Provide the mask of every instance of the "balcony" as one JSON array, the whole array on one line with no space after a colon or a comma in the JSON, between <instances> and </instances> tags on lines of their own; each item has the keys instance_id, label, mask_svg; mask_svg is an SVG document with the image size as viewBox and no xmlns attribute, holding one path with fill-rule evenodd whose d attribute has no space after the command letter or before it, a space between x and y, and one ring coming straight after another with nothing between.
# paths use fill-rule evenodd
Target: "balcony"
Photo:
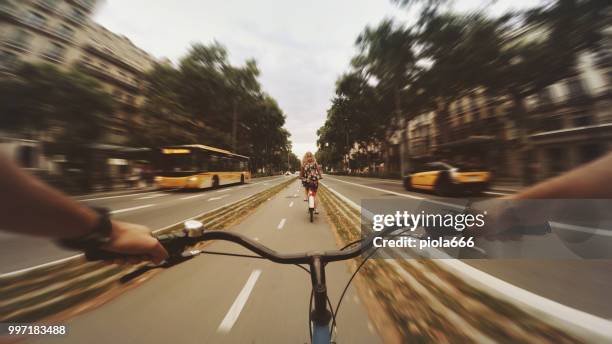
<instances>
[{"instance_id":1,"label":"balcony","mask_svg":"<svg viewBox=\"0 0 612 344\"><path fill-rule=\"evenodd\" d=\"M107 82L115 84L120 86L132 92L139 92L140 88L138 84L132 80L116 75L107 69L105 69L88 61L84 60L81 60L78 62L78 66L88 73Z\"/></svg>"},{"instance_id":2,"label":"balcony","mask_svg":"<svg viewBox=\"0 0 612 344\"><path fill-rule=\"evenodd\" d=\"M121 58L116 55L113 51L106 47L97 43L89 42L85 47L86 50L110 62L137 74L141 74L143 72L141 67L135 65L131 62Z\"/></svg>"},{"instance_id":3,"label":"balcony","mask_svg":"<svg viewBox=\"0 0 612 344\"><path fill-rule=\"evenodd\" d=\"M54 5L50 4L48 1L44 0L37 0L36 2L35 0L35 5L40 8L48 12L49 13L57 13L57 8L56 4Z\"/></svg>"},{"instance_id":4,"label":"balcony","mask_svg":"<svg viewBox=\"0 0 612 344\"><path fill-rule=\"evenodd\" d=\"M41 56L42 57L47 60L53 63L60 64L61 64L64 62L65 58L60 54L56 52L45 52L47 53L42 53Z\"/></svg>"},{"instance_id":5,"label":"balcony","mask_svg":"<svg viewBox=\"0 0 612 344\"><path fill-rule=\"evenodd\" d=\"M74 4L87 11L87 12L91 12L94 8L95 4L95 1L79 0L69 0L70 3Z\"/></svg>"},{"instance_id":6,"label":"balcony","mask_svg":"<svg viewBox=\"0 0 612 344\"><path fill-rule=\"evenodd\" d=\"M18 18L19 18L19 14L15 7L11 5L5 3L0 5L0 18L6 18L14 20Z\"/></svg>"},{"instance_id":7,"label":"balcony","mask_svg":"<svg viewBox=\"0 0 612 344\"><path fill-rule=\"evenodd\" d=\"M76 15L72 14L65 14L65 18L69 21L76 24L81 26L85 26L87 23L86 18L83 16Z\"/></svg>"},{"instance_id":8,"label":"balcony","mask_svg":"<svg viewBox=\"0 0 612 344\"><path fill-rule=\"evenodd\" d=\"M21 52L28 52L30 47L28 43L12 38L6 38L8 39L3 39L0 43L5 46L12 48Z\"/></svg>"},{"instance_id":9,"label":"balcony","mask_svg":"<svg viewBox=\"0 0 612 344\"><path fill-rule=\"evenodd\" d=\"M4 17L18 24L20 24L36 31L51 38L55 38L67 43L71 44L75 44L74 36L60 30L51 28L47 26L44 22L39 22L26 19L21 16L14 8L4 5L0 6L0 18Z\"/></svg>"}]
</instances>

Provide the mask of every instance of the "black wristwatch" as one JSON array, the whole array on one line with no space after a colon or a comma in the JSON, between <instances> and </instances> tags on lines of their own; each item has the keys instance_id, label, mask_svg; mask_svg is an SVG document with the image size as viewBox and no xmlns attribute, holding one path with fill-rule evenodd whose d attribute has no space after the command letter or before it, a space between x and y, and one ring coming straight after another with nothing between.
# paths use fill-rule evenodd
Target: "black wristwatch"
<instances>
[{"instance_id":1,"label":"black wristwatch","mask_svg":"<svg viewBox=\"0 0 612 344\"><path fill-rule=\"evenodd\" d=\"M60 245L67 248L84 251L96 249L110 242L111 238L112 224L110 217L110 213L107 208L93 207L91 209L98 213L98 220L95 226L91 232L83 236L75 238L58 240Z\"/></svg>"}]
</instances>

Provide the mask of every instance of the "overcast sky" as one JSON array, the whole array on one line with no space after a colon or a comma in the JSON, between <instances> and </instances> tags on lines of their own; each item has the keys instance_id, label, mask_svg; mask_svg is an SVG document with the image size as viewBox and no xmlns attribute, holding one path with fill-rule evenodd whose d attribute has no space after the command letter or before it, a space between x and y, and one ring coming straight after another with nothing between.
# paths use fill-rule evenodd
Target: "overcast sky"
<instances>
[{"instance_id":1,"label":"overcast sky","mask_svg":"<svg viewBox=\"0 0 612 344\"><path fill-rule=\"evenodd\" d=\"M277 100L287 117L286 127L291 134L294 153L301 157L307 150L316 151L316 131L323 123L334 92L334 84L337 77L347 70L350 59L355 53L354 40L366 25L375 25L385 18L396 18L401 22L410 21L414 16L399 9L388 0L222 0L183 0L177 1L163 0L105 0L99 7L94 19L112 31L126 35L137 45L157 57L168 57L174 62L184 55L193 42L209 43L215 39L227 47L233 64L242 64L247 58L256 58L261 72L260 79L265 91ZM521 0L504 3L497 1L495 10L537 1L533 0ZM456 6L461 9L476 8L479 0L460 1Z\"/></svg>"}]
</instances>

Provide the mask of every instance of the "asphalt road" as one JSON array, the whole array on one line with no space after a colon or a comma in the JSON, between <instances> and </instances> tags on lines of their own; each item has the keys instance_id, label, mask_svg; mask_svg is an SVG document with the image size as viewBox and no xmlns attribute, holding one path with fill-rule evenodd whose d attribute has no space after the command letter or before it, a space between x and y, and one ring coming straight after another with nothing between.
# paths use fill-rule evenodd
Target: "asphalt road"
<instances>
[{"instance_id":1,"label":"asphalt road","mask_svg":"<svg viewBox=\"0 0 612 344\"><path fill-rule=\"evenodd\" d=\"M308 342L307 312L310 289L308 275L295 267L278 265L261 260L205 255L160 273L145 284L92 311L82 314L69 321L71 336L53 339L62 343L106 343L110 342L187 343L295 343ZM493 286L525 291L579 314L591 315L603 320L612 318L612 299L608 296L612 286L612 265L610 260L569 260L462 260L465 264L491 278L484 279ZM280 252L295 252L335 248L333 236L322 212L313 223L309 224L303 194L297 181L263 205L233 229L254 238ZM150 193L84 201L89 204L108 206L117 211L116 216L127 221L142 223L154 228L164 227L285 181L287 177L275 177L256 181L247 187L236 186L204 192L188 192ZM428 193L406 192L398 181L351 177L324 176L323 184L357 205L364 199L428 199L443 203L464 204L463 200L456 198L442 198ZM338 343L370 343L380 341L373 329L356 289L351 287L338 318ZM328 283L331 300L337 300L345 281L350 277L344 262L328 266ZM42 248L34 243L24 249L44 253L38 261L43 262L58 252L56 248ZM220 251L245 252L232 244L214 243L209 248Z\"/></svg>"},{"instance_id":2,"label":"asphalt road","mask_svg":"<svg viewBox=\"0 0 612 344\"><path fill-rule=\"evenodd\" d=\"M42 342L75 343L304 343L309 342L308 327L308 308L310 292L310 276L295 266L279 265L264 260L208 255L204 255L162 272L150 281L95 310L81 315L68 322L70 336L55 339L47 338ZM335 249L336 245L323 210L311 224L298 180L265 203L253 214L232 229L253 238L275 250L286 253L318 250ZM350 287L338 318L338 343L380 343L355 288ZM330 299L335 303L350 276L346 263L341 262L328 265L326 272ZM232 243L215 242L207 249L216 251L248 253Z\"/></svg>"},{"instance_id":3,"label":"asphalt road","mask_svg":"<svg viewBox=\"0 0 612 344\"><path fill-rule=\"evenodd\" d=\"M113 218L124 221L146 225L153 230L166 227L205 212L249 196L273 186L289 178L284 176L276 176L252 179L251 183L223 187L217 190L197 191L174 191L140 192L111 196L97 195L76 198L82 203L93 206L106 207L113 211ZM62 249L47 239L26 236L0 231L0 274L8 273L72 256L78 252Z\"/></svg>"}]
</instances>

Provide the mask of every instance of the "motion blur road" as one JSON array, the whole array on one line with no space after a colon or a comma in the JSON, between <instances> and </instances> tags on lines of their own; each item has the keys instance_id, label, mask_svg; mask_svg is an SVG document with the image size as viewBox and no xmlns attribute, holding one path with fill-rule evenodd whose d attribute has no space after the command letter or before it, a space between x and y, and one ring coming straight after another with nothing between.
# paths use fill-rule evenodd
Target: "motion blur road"
<instances>
[{"instance_id":1,"label":"motion blur road","mask_svg":"<svg viewBox=\"0 0 612 344\"><path fill-rule=\"evenodd\" d=\"M285 343L308 342L307 308L310 290L309 276L296 267L278 265L262 260L204 255L191 261L161 272L151 280L102 306L68 321L70 336L56 339L44 338L45 342L51 341L77 343L139 342L158 343L227 343L246 342ZM493 287L506 282L556 303L567 306L580 313L607 319L612 318L612 299L608 295L612 285L612 264L608 261L536 261L464 260L468 265L494 277ZM323 208L313 223L309 223L302 190L297 180L256 210L242 222L232 229L257 240L280 252L296 252L335 248L335 242ZM254 180L252 184L202 192L157 192L83 201L88 204L111 206L119 219L146 224L152 228L161 228L265 189L294 177L281 176ZM322 184L358 205L364 199L424 198L461 203L460 199L441 198L432 194L405 191L399 181L352 177L326 176ZM371 343L380 342L356 289L352 285L339 315L338 343ZM345 283L350 276L345 262L329 265L327 275L331 301L335 303ZM21 250L37 253L28 259L35 264L72 254L34 242L25 247L23 237ZM233 244L215 242L209 248L217 251L246 252ZM13 268L28 266L13 259ZM15 246L12 252L26 258ZM11 256L2 250L3 262Z\"/></svg>"},{"instance_id":2,"label":"motion blur road","mask_svg":"<svg viewBox=\"0 0 612 344\"><path fill-rule=\"evenodd\" d=\"M202 192L169 191L143 192L110 196L96 195L76 198L86 205L110 208L113 212L113 218L129 222L145 225L153 230L163 228L240 199L250 196L286 180L285 177L274 176L253 179L250 183L223 187L219 189ZM3 274L76 255L76 252L63 249L46 239L26 236L0 231L0 259L2 263L0 267L0 274Z\"/></svg>"}]
</instances>

